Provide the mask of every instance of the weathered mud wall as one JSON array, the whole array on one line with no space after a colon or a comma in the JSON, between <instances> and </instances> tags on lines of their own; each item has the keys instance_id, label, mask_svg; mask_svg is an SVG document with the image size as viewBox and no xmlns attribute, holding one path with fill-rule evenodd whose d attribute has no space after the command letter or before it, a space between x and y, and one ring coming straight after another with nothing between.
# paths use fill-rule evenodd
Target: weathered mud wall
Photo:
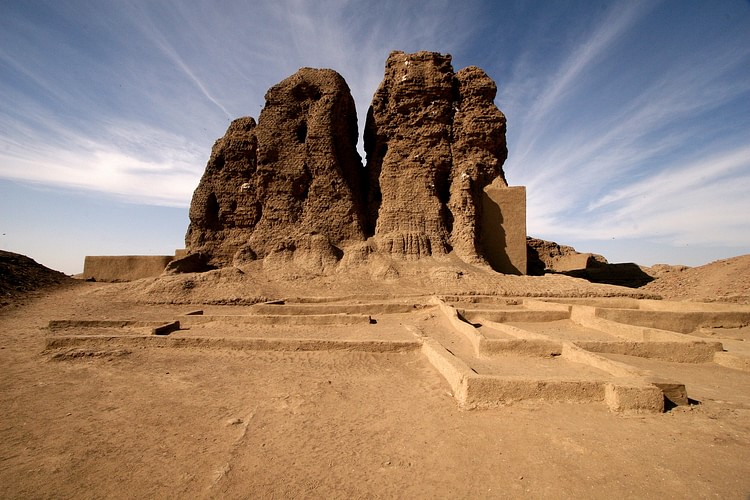
<instances>
[{"instance_id":1,"label":"weathered mud wall","mask_svg":"<svg viewBox=\"0 0 750 500\"><path fill-rule=\"evenodd\" d=\"M326 273L335 267L349 246L359 253L368 237L367 253L373 251L390 258L413 259L454 253L469 263L487 263L482 225L484 189L490 184L507 188L502 166L506 158L505 118L495 105L496 85L480 68L470 67L454 73L450 55L427 52L408 54L393 51L386 61L385 76L373 99L365 126L366 167L357 152L357 119L354 103L344 79L333 70L303 68L268 91L258 123L248 117L235 120L214 146L206 170L192 199L186 245L190 252L208 255L211 264L222 266L259 258L269 263L298 262Z\"/></svg>"},{"instance_id":2,"label":"weathered mud wall","mask_svg":"<svg viewBox=\"0 0 750 500\"><path fill-rule=\"evenodd\" d=\"M454 74L450 56L429 52L411 54L392 52L386 63L385 76L374 97L366 122L365 143L369 181L368 204L369 224L375 234L379 249L392 255L413 258L444 254L452 250L467 261L480 261L478 231L482 189L498 177L503 178L502 165L507 156L505 141L505 117L494 104L496 85L481 69L472 66Z\"/></svg>"},{"instance_id":3,"label":"weathered mud wall","mask_svg":"<svg viewBox=\"0 0 750 500\"><path fill-rule=\"evenodd\" d=\"M331 70L304 68L269 90L257 125L252 118L240 118L232 123L226 133L214 146L205 172L194 194L190 210L190 224L186 238L187 248L192 252L201 252L210 255L214 264L225 265L238 261L264 257L275 251L294 251L299 244L309 246L310 237L315 235L316 245L333 251L333 247L348 239L364 240L364 208L357 197L363 190L363 168L356 147L358 133L355 106L343 77Z\"/></svg>"}]
</instances>

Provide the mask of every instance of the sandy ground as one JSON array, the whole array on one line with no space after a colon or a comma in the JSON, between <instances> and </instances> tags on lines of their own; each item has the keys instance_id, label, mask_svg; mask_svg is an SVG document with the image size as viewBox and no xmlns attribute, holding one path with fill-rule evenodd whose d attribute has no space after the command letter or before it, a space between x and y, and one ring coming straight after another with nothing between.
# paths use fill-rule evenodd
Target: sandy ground
<instances>
[{"instance_id":1,"label":"sandy ground","mask_svg":"<svg viewBox=\"0 0 750 500\"><path fill-rule=\"evenodd\" d=\"M361 352L288 352L142 348L72 351L62 357L44 351L45 328L50 318L155 318L186 311L184 305L143 305L131 299L116 301L115 285L85 284L46 292L0 310L0 498L379 498L496 498L519 497L544 498L747 498L750 494L750 373L709 364L672 364L676 375L687 383L690 397L701 403L654 415L623 415L610 412L604 405L525 403L490 410L460 411L446 382L418 351L380 354Z\"/></svg>"},{"instance_id":2,"label":"sandy ground","mask_svg":"<svg viewBox=\"0 0 750 500\"><path fill-rule=\"evenodd\" d=\"M702 266L694 267L658 265L651 268L642 268L656 279L640 289L647 293L655 293L666 299L732 302L742 304L750 304L750 253L731 258L718 260Z\"/></svg>"}]
</instances>

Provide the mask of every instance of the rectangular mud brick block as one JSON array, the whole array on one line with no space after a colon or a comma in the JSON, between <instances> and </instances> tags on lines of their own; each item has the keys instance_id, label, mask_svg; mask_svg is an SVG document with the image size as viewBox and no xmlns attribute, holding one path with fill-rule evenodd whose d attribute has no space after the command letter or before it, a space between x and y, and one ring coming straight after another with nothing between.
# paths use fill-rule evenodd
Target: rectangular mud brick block
<instances>
[{"instance_id":1,"label":"rectangular mud brick block","mask_svg":"<svg viewBox=\"0 0 750 500\"><path fill-rule=\"evenodd\" d=\"M152 328L152 335L168 335L174 331L180 330L180 321L174 321L169 323L168 323Z\"/></svg>"},{"instance_id":2,"label":"rectangular mud brick block","mask_svg":"<svg viewBox=\"0 0 750 500\"><path fill-rule=\"evenodd\" d=\"M641 385L623 385L610 383L605 386L605 402L611 410L616 411L639 413L659 413L664 411L664 396L661 389L651 384Z\"/></svg>"}]
</instances>

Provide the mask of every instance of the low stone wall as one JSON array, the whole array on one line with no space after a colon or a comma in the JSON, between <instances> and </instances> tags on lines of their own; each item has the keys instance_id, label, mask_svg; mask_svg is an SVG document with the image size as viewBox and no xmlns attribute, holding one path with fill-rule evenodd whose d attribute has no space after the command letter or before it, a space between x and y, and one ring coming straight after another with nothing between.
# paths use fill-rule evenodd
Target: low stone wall
<instances>
[{"instance_id":1,"label":"low stone wall","mask_svg":"<svg viewBox=\"0 0 750 500\"><path fill-rule=\"evenodd\" d=\"M155 277L161 275L168 263L176 257L172 256L131 255L131 256L85 256L83 276L86 279L93 279L97 281L114 282L130 281L150 277Z\"/></svg>"}]
</instances>

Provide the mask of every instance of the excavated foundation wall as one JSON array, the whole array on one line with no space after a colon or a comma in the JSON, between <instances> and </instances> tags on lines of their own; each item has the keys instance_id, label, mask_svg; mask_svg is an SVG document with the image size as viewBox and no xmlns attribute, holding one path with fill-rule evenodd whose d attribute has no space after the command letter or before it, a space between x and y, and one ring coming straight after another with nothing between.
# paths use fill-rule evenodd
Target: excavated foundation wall
<instances>
[{"instance_id":1,"label":"excavated foundation wall","mask_svg":"<svg viewBox=\"0 0 750 500\"><path fill-rule=\"evenodd\" d=\"M135 255L131 256L85 256L83 276L86 279L93 279L97 281L112 282L130 281L143 278L159 276L164 272L166 267L176 256L152 256Z\"/></svg>"}]
</instances>

